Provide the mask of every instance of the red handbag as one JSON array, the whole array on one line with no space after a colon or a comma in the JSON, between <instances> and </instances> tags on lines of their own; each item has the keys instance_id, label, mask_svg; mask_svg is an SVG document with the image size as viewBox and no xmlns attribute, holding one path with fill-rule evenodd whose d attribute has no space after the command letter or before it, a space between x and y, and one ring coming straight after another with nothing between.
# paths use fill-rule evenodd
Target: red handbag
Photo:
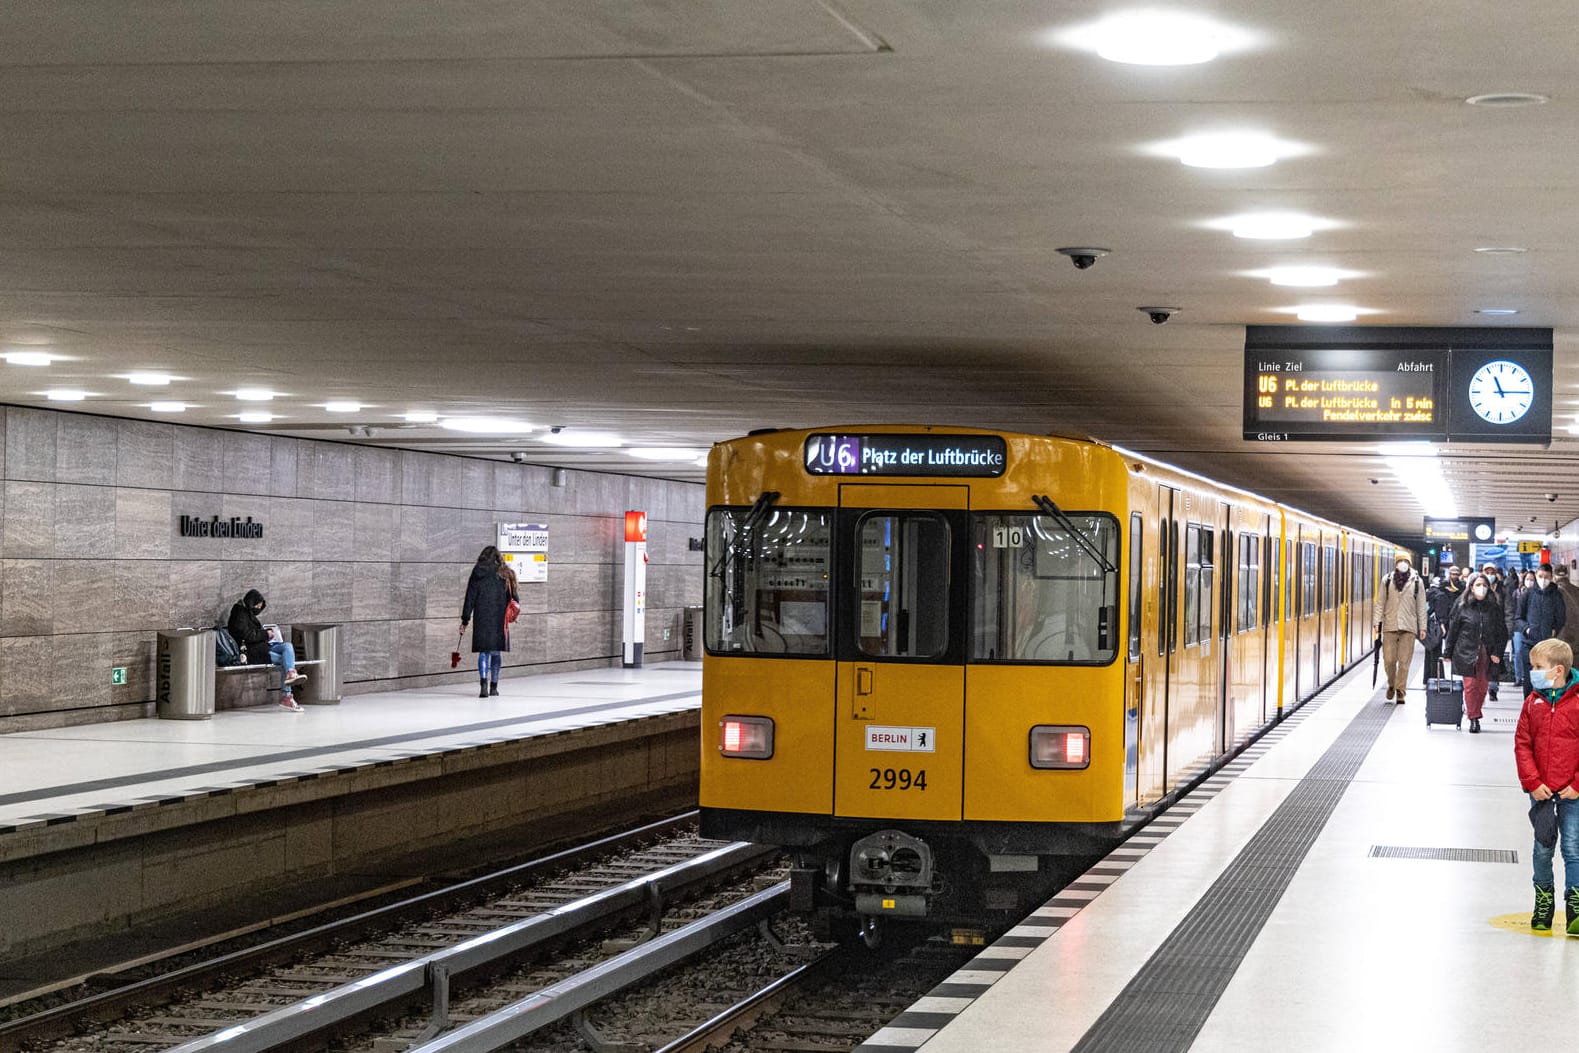
<instances>
[{"instance_id":1,"label":"red handbag","mask_svg":"<svg viewBox=\"0 0 1579 1053\"><path fill-rule=\"evenodd\" d=\"M506 610L505 619L506 625L513 624L517 620L520 610L520 606L516 600L513 598L509 600Z\"/></svg>"}]
</instances>

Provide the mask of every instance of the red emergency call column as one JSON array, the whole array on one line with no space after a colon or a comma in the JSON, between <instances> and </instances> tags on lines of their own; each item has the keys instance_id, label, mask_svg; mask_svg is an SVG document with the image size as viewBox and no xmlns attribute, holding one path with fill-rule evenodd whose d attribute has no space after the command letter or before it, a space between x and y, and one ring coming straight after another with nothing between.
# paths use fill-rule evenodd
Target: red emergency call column
<instances>
[{"instance_id":1,"label":"red emergency call column","mask_svg":"<svg viewBox=\"0 0 1579 1053\"><path fill-rule=\"evenodd\" d=\"M641 667L644 637L645 586L647 556L647 517L643 511L626 511L625 518L623 620L623 667Z\"/></svg>"}]
</instances>

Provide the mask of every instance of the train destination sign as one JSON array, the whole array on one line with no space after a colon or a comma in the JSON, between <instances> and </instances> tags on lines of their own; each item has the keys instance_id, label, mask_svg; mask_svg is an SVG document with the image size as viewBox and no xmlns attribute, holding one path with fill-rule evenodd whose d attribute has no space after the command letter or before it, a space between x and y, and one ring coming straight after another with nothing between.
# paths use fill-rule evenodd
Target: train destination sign
<instances>
[{"instance_id":1,"label":"train destination sign","mask_svg":"<svg viewBox=\"0 0 1579 1053\"><path fill-rule=\"evenodd\" d=\"M805 470L810 474L829 475L864 475L994 477L1002 475L1006 466L1006 442L1001 436L988 435L878 434L835 434L819 433L807 437L804 453Z\"/></svg>"},{"instance_id":2,"label":"train destination sign","mask_svg":"<svg viewBox=\"0 0 1579 1053\"><path fill-rule=\"evenodd\" d=\"M1246 331L1242 437L1251 441L1410 441L1550 444L1552 348L1550 329L1505 328L1249 326Z\"/></svg>"},{"instance_id":3,"label":"train destination sign","mask_svg":"<svg viewBox=\"0 0 1579 1053\"><path fill-rule=\"evenodd\" d=\"M1360 349L1323 349L1319 351L1284 351L1247 353L1247 372L1254 388L1246 393L1245 438L1261 441L1340 439L1347 441L1445 439L1440 386L1445 373L1445 355L1440 351L1431 352Z\"/></svg>"},{"instance_id":4,"label":"train destination sign","mask_svg":"<svg viewBox=\"0 0 1579 1053\"><path fill-rule=\"evenodd\" d=\"M1490 543L1495 535L1495 522L1493 517L1475 517L1441 518L1423 517L1423 536L1428 541Z\"/></svg>"}]
</instances>

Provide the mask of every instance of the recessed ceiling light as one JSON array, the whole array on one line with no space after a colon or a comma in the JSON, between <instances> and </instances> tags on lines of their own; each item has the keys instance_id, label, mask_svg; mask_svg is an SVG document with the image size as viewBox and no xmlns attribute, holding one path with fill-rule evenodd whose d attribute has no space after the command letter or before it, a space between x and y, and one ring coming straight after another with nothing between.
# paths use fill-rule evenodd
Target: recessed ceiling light
<instances>
[{"instance_id":1,"label":"recessed ceiling light","mask_svg":"<svg viewBox=\"0 0 1579 1053\"><path fill-rule=\"evenodd\" d=\"M23 366L47 366L56 358L48 353L33 351L16 351L6 353L2 356L8 364Z\"/></svg>"},{"instance_id":2,"label":"recessed ceiling light","mask_svg":"<svg viewBox=\"0 0 1579 1053\"><path fill-rule=\"evenodd\" d=\"M1127 64L1167 66L1197 64L1210 61L1222 54L1244 50L1258 43L1258 34L1184 12L1150 9L1115 13L1096 22L1049 33L1050 41L1066 46L1093 52L1110 61Z\"/></svg>"},{"instance_id":3,"label":"recessed ceiling light","mask_svg":"<svg viewBox=\"0 0 1579 1053\"><path fill-rule=\"evenodd\" d=\"M1279 266L1256 272L1251 272L1251 276L1265 278L1275 285L1289 287L1323 287L1335 285L1338 281L1358 275L1353 272L1322 266Z\"/></svg>"},{"instance_id":4,"label":"recessed ceiling light","mask_svg":"<svg viewBox=\"0 0 1579 1053\"><path fill-rule=\"evenodd\" d=\"M1499 92L1478 95L1466 98L1465 102L1469 105L1504 108L1545 104L1550 101L1549 97L1543 94L1523 92Z\"/></svg>"},{"instance_id":5,"label":"recessed ceiling light","mask_svg":"<svg viewBox=\"0 0 1579 1053\"><path fill-rule=\"evenodd\" d=\"M357 401L345 400L328 401L322 406L326 411L334 413L356 413L361 411L363 405Z\"/></svg>"},{"instance_id":6,"label":"recessed ceiling light","mask_svg":"<svg viewBox=\"0 0 1579 1053\"><path fill-rule=\"evenodd\" d=\"M88 393L75 389L51 389L43 393L49 401L66 402L79 402L84 400Z\"/></svg>"},{"instance_id":7,"label":"recessed ceiling light","mask_svg":"<svg viewBox=\"0 0 1579 1053\"><path fill-rule=\"evenodd\" d=\"M1473 310L1476 314L1492 316L1507 316L1519 314L1519 309L1507 308L1481 308Z\"/></svg>"},{"instance_id":8,"label":"recessed ceiling light","mask_svg":"<svg viewBox=\"0 0 1579 1053\"><path fill-rule=\"evenodd\" d=\"M433 423L438 421L439 417L437 413L432 411L409 411L404 414L404 420L409 423Z\"/></svg>"},{"instance_id":9,"label":"recessed ceiling light","mask_svg":"<svg viewBox=\"0 0 1579 1053\"><path fill-rule=\"evenodd\" d=\"M1486 247L1478 247L1473 250L1476 253L1490 255L1517 255L1526 253L1527 249L1522 247L1506 246L1490 246Z\"/></svg>"},{"instance_id":10,"label":"recessed ceiling light","mask_svg":"<svg viewBox=\"0 0 1579 1053\"><path fill-rule=\"evenodd\" d=\"M1330 304L1313 304L1299 307L1296 313L1298 319L1311 322L1347 322L1356 320L1360 310L1354 306Z\"/></svg>"},{"instance_id":11,"label":"recessed ceiling light","mask_svg":"<svg viewBox=\"0 0 1579 1053\"><path fill-rule=\"evenodd\" d=\"M534 430L534 426L525 422L501 418L481 416L445 417L441 426L446 429L478 434L522 434Z\"/></svg>"},{"instance_id":12,"label":"recessed ceiling light","mask_svg":"<svg viewBox=\"0 0 1579 1053\"><path fill-rule=\"evenodd\" d=\"M680 461L693 460L705 455L707 451L692 447L643 447L629 449L627 452L632 456L643 459L666 461Z\"/></svg>"},{"instance_id":13,"label":"recessed ceiling light","mask_svg":"<svg viewBox=\"0 0 1579 1053\"><path fill-rule=\"evenodd\" d=\"M276 393L269 389L263 388L244 388L236 390L234 394L236 399L243 401L270 401L275 397Z\"/></svg>"},{"instance_id":14,"label":"recessed ceiling light","mask_svg":"<svg viewBox=\"0 0 1579 1053\"><path fill-rule=\"evenodd\" d=\"M557 432L553 432L540 436L537 441L568 448L612 448L621 446L624 442L619 436L606 432L567 429Z\"/></svg>"},{"instance_id":15,"label":"recessed ceiling light","mask_svg":"<svg viewBox=\"0 0 1579 1053\"><path fill-rule=\"evenodd\" d=\"M154 412L167 413L176 413L183 412L188 408L186 403L173 401L162 401L149 404L149 409Z\"/></svg>"},{"instance_id":16,"label":"recessed ceiling light","mask_svg":"<svg viewBox=\"0 0 1579 1053\"><path fill-rule=\"evenodd\" d=\"M125 379L134 385L147 386L166 386L174 379L170 374L156 372L134 372L127 375Z\"/></svg>"},{"instance_id":17,"label":"recessed ceiling light","mask_svg":"<svg viewBox=\"0 0 1579 1053\"><path fill-rule=\"evenodd\" d=\"M266 423L275 419L275 415L269 412L261 411L251 411L238 414L238 418L241 422L248 423Z\"/></svg>"},{"instance_id":18,"label":"recessed ceiling light","mask_svg":"<svg viewBox=\"0 0 1579 1053\"><path fill-rule=\"evenodd\" d=\"M1187 166L1212 169L1244 169L1270 166L1282 158L1303 152L1301 147L1260 133L1244 132L1205 134L1183 138L1158 147L1164 154L1175 157Z\"/></svg>"},{"instance_id":19,"label":"recessed ceiling light","mask_svg":"<svg viewBox=\"0 0 1579 1053\"><path fill-rule=\"evenodd\" d=\"M1311 236L1318 225L1318 221L1310 217L1295 213L1279 212L1266 212L1236 216L1224 221L1235 237L1258 240L1278 240L1301 239Z\"/></svg>"}]
</instances>

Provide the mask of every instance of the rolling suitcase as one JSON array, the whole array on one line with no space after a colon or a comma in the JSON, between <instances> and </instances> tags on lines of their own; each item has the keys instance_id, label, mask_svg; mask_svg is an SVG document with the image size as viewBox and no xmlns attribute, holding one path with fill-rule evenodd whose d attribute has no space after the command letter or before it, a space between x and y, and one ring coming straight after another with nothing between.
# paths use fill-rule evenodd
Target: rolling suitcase
<instances>
[{"instance_id":1,"label":"rolling suitcase","mask_svg":"<svg viewBox=\"0 0 1579 1053\"><path fill-rule=\"evenodd\" d=\"M1433 724L1451 724L1461 728L1464 714L1464 682L1450 676L1446 678L1433 678L1427 681L1426 692L1425 719L1428 727Z\"/></svg>"}]
</instances>

